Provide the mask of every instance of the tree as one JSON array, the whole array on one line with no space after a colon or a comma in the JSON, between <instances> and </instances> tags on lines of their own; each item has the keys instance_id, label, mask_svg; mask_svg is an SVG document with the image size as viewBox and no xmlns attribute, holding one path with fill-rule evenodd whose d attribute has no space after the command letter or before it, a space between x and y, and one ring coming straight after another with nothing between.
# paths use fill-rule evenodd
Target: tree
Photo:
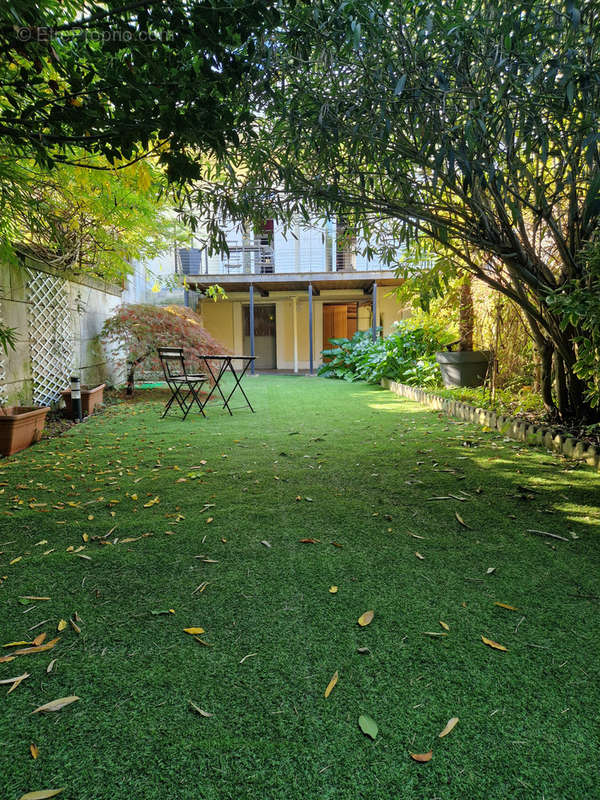
<instances>
[{"instance_id":1,"label":"tree","mask_svg":"<svg viewBox=\"0 0 600 800\"><path fill-rule=\"evenodd\" d=\"M201 169L196 157L198 148L217 157L238 140L239 133L254 117L249 103L239 104L244 77L260 78L259 67L250 63L256 40L279 20L277 12L269 0L157 0L109 0L101 4L82 4L76 0L22 0L2 5L0 16L0 144L14 156L31 155L46 165L65 160L99 169L99 165L71 152L75 146L111 162L133 160L149 152L157 151L172 180L200 175Z\"/></svg>"},{"instance_id":2,"label":"tree","mask_svg":"<svg viewBox=\"0 0 600 800\"><path fill-rule=\"evenodd\" d=\"M4 258L14 260L16 251L27 254L55 269L90 274L106 280L120 283L131 270L131 259L151 259L190 236L177 221L173 209L173 201L168 194L164 174L148 159L140 161L124 170L90 171L64 164L47 171L29 159L11 164L12 181L0 201L0 252ZM10 172L5 161L3 167L5 176Z\"/></svg>"},{"instance_id":3,"label":"tree","mask_svg":"<svg viewBox=\"0 0 600 800\"><path fill-rule=\"evenodd\" d=\"M221 184L196 199L213 210L220 204L246 217L262 205L283 216L295 208L318 209L345 217L368 238L378 237L378 249L392 262L399 242L426 246L431 265L423 283L430 292L463 268L520 306L532 332L541 363L542 393L547 411L556 418L594 417L586 382L577 374L578 342L584 331L575 314L565 320L559 307L546 301L557 292L569 292L573 281L585 285L589 277L584 248L597 234L600 200L599 114L600 110L600 8L592 1L551 4L541 0L422 0L373 0L367 4L322 0L309 8L299 4L285 10L282 28L270 37L261 56L270 74L269 91L262 94L261 123L236 155L243 169L221 174ZM398 267L402 277L424 276L409 260Z\"/></svg>"},{"instance_id":4,"label":"tree","mask_svg":"<svg viewBox=\"0 0 600 800\"><path fill-rule=\"evenodd\" d=\"M156 372L161 369L157 353L158 346L174 346L183 347L187 366L192 371L204 371L204 362L199 356L223 354L227 350L203 329L201 317L188 308L177 306L160 307L149 304L122 304L104 324L101 336L102 340L110 349L117 365L127 369L127 394L133 394L136 371L143 366Z\"/></svg>"}]
</instances>

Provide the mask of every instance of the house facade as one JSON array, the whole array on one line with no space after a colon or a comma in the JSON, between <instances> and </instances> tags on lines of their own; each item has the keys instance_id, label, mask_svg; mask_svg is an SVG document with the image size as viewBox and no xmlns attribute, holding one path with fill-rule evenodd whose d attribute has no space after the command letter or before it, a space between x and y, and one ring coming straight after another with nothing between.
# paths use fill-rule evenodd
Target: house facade
<instances>
[{"instance_id":1,"label":"house facade","mask_svg":"<svg viewBox=\"0 0 600 800\"><path fill-rule=\"evenodd\" d=\"M205 328L232 353L256 355L256 370L315 371L322 362L321 353L330 338L352 336L356 331L381 328L385 336L395 322L410 315L398 302L393 291L401 282L390 268L361 254L363 247L342 224L331 221L298 222L286 231L275 220L267 220L259 231L235 224L224 227L229 253L210 255L208 249L194 245L176 251L176 269L184 275L187 287L186 300L202 317ZM213 285L221 286L228 298L215 301L206 293Z\"/></svg>"}]
</instances>

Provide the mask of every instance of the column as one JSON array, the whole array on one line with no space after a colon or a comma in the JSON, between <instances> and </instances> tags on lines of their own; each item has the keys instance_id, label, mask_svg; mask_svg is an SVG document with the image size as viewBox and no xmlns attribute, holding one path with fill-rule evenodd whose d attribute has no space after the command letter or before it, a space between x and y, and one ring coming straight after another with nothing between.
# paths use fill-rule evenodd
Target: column
<instances>
[{"instance_id":1,"label":"column","mask_svg":"<svg viewBox=\"0 0 600 800\"><path fill-rule=\"evenodd\" d=\"M250 284L249 291L249 311L250 355L255 356L254 310L254 289L253 284ZM253 376L255 372L255 362L252 360L250 367L250 372Z\"/></svg>"},{"instance_id":2,"label":"column","mask_svg":"<svg viewBox=\"0 0 600 800\"><path fill-rule=\"evenodd\" d=\"M313 288L311 283L308 284L309 318L309 360L310 374L313 375Z\"/></svg>"},{"instance_id":3,"label":"column","mask_svg":"<svg viewBox=\"0 0 600 800\"><path fill-rule=\"evenodd\" d=\"M377 285L375 281L372 288L372 338L374 342L377 337Z\"/></svg>"},{"instance_id":4,"label":"column","mask_svg":"<svg viewBox=\"0 0 600 800\"><path fill-rule=\"evenodd\" d=\"M294 372L297 373L298 371L298 331L297 308L297 298L295 295L292 299L293 325L293 342L294 364Z\"/></svg>"}]
</instances>

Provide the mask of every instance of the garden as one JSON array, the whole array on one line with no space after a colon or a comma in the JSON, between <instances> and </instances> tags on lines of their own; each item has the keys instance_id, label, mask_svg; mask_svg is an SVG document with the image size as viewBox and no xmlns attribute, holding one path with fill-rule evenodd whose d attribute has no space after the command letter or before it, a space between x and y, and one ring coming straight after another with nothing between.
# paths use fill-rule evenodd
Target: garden
<instances>
[{"instance_id":1,"label":"garden","mask_svg":"<svg viewBox=\"0 0 600 800\"><path fill-rule=\"evenodd\" d=\"M0 679L6 692L0 729L3 795L12 799L42 789L80 800L159 796L166 799L358 797L422 796L511 798L593 796L596 777L588 762L595 738L598 672L596 604L599 598L597 532L600 520L595 473L430 411L366 383L272 376L249 380L248 390L257 412L229 415L216 408L183 422L174 416L158 421L164 403L141 390L62 436L41 443L1 464L0 535L2 595Z\"/></svg>"},{"instance_id":2,"label":"garden","mask_svg":"<svg viewBox=\"0 0 600 800\"><path fill-rule=\"evenodd\" d=\"M598 463L600 443L600 29L595 2L448 0L298 3L263 0L192 0L80 3L70 0L23 0L0 7L0 452L0 680L0 785L7 800L255 800L597 798L599 525ZM252 405L228 414L222 401L240 386L227 374L216 395L211 361L255 358L254 303L279 293L257 278L283 271L272 246L281 231L293 238L294 264L306 263L306 298L290 298L291 359L298 370L305 307L310 371L313 364L313 305L329 302L329 287L350 287L340 336L326 343L318 376L245 375L242 387ZM207 309L228 299L222 285L191 280L180 259L182 249L205 278L213 256L248 282L228 331L209 328ZM424 391L480 407L495 424L478 425L425 407ZM157 347L180 348L190 371L164 384ZM170 391L191 383L190 415L164 414ZM516 439L506 415L541 427L537 448ZM398 303L392 327L377 293L393 283ZM389 381L409 387L422 405L383 388ZM569 460L554 449L554 437L575 438ZM242 241L232 261L226 230L237 225ZM130 300L140 279L147 303ZM321 232L297 235L313 219ZM279 284L298 286L300 269Z\"/></svg>"}]
</instances>

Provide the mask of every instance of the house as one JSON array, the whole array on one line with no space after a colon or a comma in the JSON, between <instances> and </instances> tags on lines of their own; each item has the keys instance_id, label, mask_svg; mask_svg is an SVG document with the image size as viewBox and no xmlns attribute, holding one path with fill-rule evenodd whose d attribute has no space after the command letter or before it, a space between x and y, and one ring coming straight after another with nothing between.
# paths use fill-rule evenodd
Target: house
<instances>
[{"instance_id":1,"label":"house","mask_svg":"<svg viewBox=\"0 0 600 800\"><path fill-rule=\"evenodd\" d=\"M410 315L396 300L393 289L402 283L390 268L361 254L362 245L343 224L325 220L306 223L299 220L287 231L274 220L266 220L259 231L235 224L224 227L229 253L210 255L207 248L200 246L178 249L176 253L177 269L186 277L186 302L201 314L205 328L231 352L256 355L256 370L314 371L321 363L321 350L327 347L330 337L350 337L358 330L372 329L375 337L378 327L386 336L394 322ZM228 298L215 301L207 295L207 290L216 284L222 287Z\"/></svg>"}]
</instances>

